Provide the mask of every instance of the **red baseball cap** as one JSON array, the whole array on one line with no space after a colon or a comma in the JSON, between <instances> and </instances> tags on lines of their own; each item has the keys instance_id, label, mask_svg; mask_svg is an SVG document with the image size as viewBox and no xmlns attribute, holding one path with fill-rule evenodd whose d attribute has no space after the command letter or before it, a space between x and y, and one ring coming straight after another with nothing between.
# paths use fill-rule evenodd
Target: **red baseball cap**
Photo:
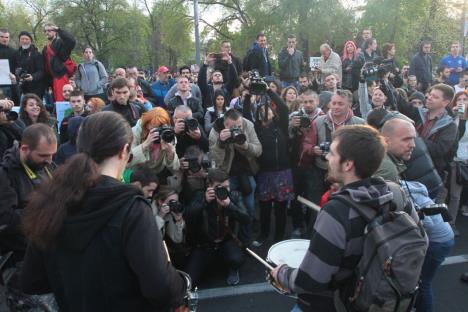
<instances>
[{"instance_id":1,"label":"red baseball cap","mask_svg":"<svg viewBox=\"0 0 468 312\"><path fill-rule=\"evenodd\" d=\"M160 73L164 73L169 72L169 69L168 68L164 66L160 66L157 72Z\"/></svg>"}]
</instances>

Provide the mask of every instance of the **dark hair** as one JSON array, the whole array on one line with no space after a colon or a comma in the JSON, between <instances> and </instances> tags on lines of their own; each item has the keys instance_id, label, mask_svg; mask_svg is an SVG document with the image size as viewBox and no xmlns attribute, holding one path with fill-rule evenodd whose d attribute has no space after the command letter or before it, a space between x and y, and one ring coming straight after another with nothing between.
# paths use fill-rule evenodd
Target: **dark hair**
<instances>
[{"instance_id":1,"label":"dark hair","mask_svg":"<svg viewBox=\"0 0 468 312\"><path fill-rule=\"evenodd\" d=\"M40 112L37 121L38 123L42 123L49 124L50 117L42 101L36 94L29 93L25 94L24 94L21 102L19 118L28 126L33 124L33 122L30 118L28 114L25 110L26 105L28 100L33 99L39 104L40 108Z\"/></svg>"},{"instance_id":2,"label":"dark hair","mask_svg":"<svg viewBox=\"0 0 468 312\"><path fill-rule=\"evenodd\" d=\"M111 89L120 89L126 87L128 87L128 80L125 78L116 78L118 79L114 79L111 84Z\"/></svg>"},{"instance_id":3,"label":"dark hair","mask_svg":"<svg viewBox=\"0 0 468 312\"><path fill-rule=\"evenodd\" d=\"M242 113L235 109L228 109L224 115L224 119L239 120L237 119L242 118Z\"/></svg>"},{"instance_id":4,"label":"dark hair","mask_svg":"<svg viewBox=\"0 0 468 312\"><path fill-rule=\"evenodd\" d=\"M191 73L191 69L190 66L186 65L182 66L179 68L179 74L182 74L182 71L185 70L189 70L190 74Z\"/></svg>"},{"instance_id":5,"label":"dark hair","mask_svg":"<svg viewBox=\"0 0 468 312\"><path fill-rule=\"evenodd\" d=\"M227 103L224 91L222 89L218 89L214 91L213 102L213 106L216 111L216 100L218 96L222 96L224 99L224 107L226 107Z\"/></svg>"},{"instance_id":6,"label":"dark hair","mask_svg":"<svg viewBox=\"0 0 468 312\"><path fill-rule=\"evenodd\" d=\"M281 82L277 80L274 80L269 83L273 83L277 88L277 89L276 93L279 95L281 95L282 91L282 86Z\"/></svg>"},{"instance_id":7,"label":"dark hair","mask_svg":"<svg viewBox=\"0 0 468 312\"><path fill-rule=\"evenodd\" d=\"M4 28L0 28L0 32L3 33L8 33L9 34L10 33L8 29Z\"/></svg>"},{"instance_id":8,"label":"dark hair","mask_svg":"<svg viewBox=\"0 0 468 312\"><path fill-rule=\"evenodd\" d=\"M366 40L365 39L364 46L364 50L368 48L372 45L375 40L376 42L376 39L374 38L370 38Z\"/></svg>"},{"instance_id":9,"label":"dark hair","mask_svg":"<svg viewBox=\"0 0 468 312\"><path fill-rule=\"evenodd\" d=\"M452 101L452 100L454 96L454 89L450 85L442 84L444 83L440 83L432 86L429 90L429 92L433 90L433 89L441 91L443 94L444 101L445 100Z\"/></svg>"},{"instance_id":10,"label":"dark hair","mask_svg":"<svg viewBox=\"0 0 468 312\"><path fill-rule=\"evenodd\" d=\"M309 77L307 73L302 72L298 77L299 78L304 78L304 77L308 79L309 81Z\"/></svg>"},{"instance_id":11,"label":"dark hair","mask_svg":"<svg viewBox=\"0 0 468 312\"><path fill-rule=\"evenodd\" d=\"M355 173L359 178L364 179L372 176L379 167L384 157L386 150L383 138L377 130L367 125L351 125L349 126L343 126L333 133L333 140L338 140L337 151L340 157L340 163L342 163L349 160L354 162Z\"/></svg>"},{"instance_id":12,"label":"dark hair","mask_svg":"<svg viewBox=\"0 0 468 312\"><path fill-rule=\"evenodd\" d=\"M394 46L395 48L395 44L393 43L385 43L382 47L382 55L384 58L388 58L388 53Z\"/></svg>"},{"instance_id":13,"label":"dark hair","mask_svg":"<svg viewBox=\"0 0 468 312\"><path fill-rule=\"evenodd\" d=\"M163 201L167 199L170 196L178 193L174 188L170 186L164 185L165 186L161 186L155 194L154 193L153 199L157 201Z\"/></svg>"},{"instance_id":14,"label":"dark hair","mask_svg":"<svg viewBox=\"0 0 468 312\"><path fill-rule=\"evenodd\" d=\"M352 93L348 90L344 89L338 89L335 94L339 96L347 99L350 105L351 104L352 106L353 101L353 97Z\"/></svg>"},{"instance_id":15,"label":"dark hair","mask_svg":"<svg viewBox=\"0 0 468 312\"><path fill-rule=\"evenodd\" d=\"M137 164L133 169L133 171L130 178L130 183L139 182L140 182L142 187L149 185L151 183L155 183L159 184L159 179L157 175L153 173L153 172L150 167L146 164Z\"/></svg>"},{"instance_id":16,"label":"dark hair","mask_svg":"<svg viewBox=\"0 0 468 312\"><path fill-rule=\"evenodd\" d=\"M213 168L208 170L207 180L208 184L219 183L221 183L229 179L229 175L224 171L220 169L216 168Z\"/></svg>"},{"instance_id":17,"label":"dark hair","mask_svg":"<svg viewBox=\"0 0 468 312\"><path fill-rule=\"evenodd\" d=\"M261 32L257 34L256 38L257 40L261 37L265 37L265 34L262 32Z\"/></svg>"},{"instance_id":18,"label":"dark hair","mask_svg":"<svg viewBox=\"0 0 468 312\"><path fill-rule=\"evenodd\" d=\"M45 138L48 144L57 143L57 138L53 129L49 126L45 124L41 123L37 123L29 126L24 130L22 136L21 141L21 145L27 145L31 150L35 150L41 138Z\"/></svg>"},{"instance_id":19,"label":"dark hair","mask_svg":"<svg viewBox=\"0 0 468 312\"><path fill-rule=\"evenodd\" d=\"M54 244L57 236L67 215L73 215L79 212L81 203L88 190L95 185L100 175L97 167L105 160L119 154L126 143L130 147L132 140L132 132L128 123L120 114L113 112L102 112L91 115L83 120L77 139L77 146L78 154L74 155L67 163L54 171L52 179L43 182L31 196L23 218L23 225L24 233L27 239L41 248L46 248Z\"/></svg>"},{"instance_id":20,"label":"dark hair","mask_svg":"<svg viewBox=\"0 0 468 312\"><path fill-rule=\"evenodd\" d=\"M81 96L84 100L84 92L80 90L73 90L70 94L70 98L72 97L76 97Z\"/></svg>"},{"instance_id":21,"label":"dark hair","mask_svg":"<svg viewBox=\"0 0 468 312\"><path fill-rule=\"evenodd\" d=\"M85 46L83 50L83 54L87 49L90 49L94 54L94 52L93 48L89 46Z\"/></svg>"},{"instance_id":22,"label":"dark hair","mask_svg":"<svg viewBox=\"0 0 468 312\"><path fill-rule=\"evenodd\" d=\"M287 39L288 38L289 39L293 39L297 37L293 34L289 34L291 35L288 35Z\"/></svg>"}]
</instances>

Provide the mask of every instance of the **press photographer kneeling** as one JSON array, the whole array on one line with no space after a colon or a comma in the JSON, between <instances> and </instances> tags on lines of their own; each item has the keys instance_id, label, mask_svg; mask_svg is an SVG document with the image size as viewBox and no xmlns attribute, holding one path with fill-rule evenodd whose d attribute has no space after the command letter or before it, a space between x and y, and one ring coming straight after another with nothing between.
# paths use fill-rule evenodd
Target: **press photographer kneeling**
<instances>
[{"instance_id":1,"label":"press photographer kneeling","mask_svg":"<svg viewBox=\"0 0 468 312\"><path fill-rule=\"evenodd\" d=\"M201 279L205 276L208 270L221 260L223 267L228 270L227 284L232 285L236 285L240 282L239 269L244 261L244 256L239 239L234 235L237 223L242 224L249 224L251 219L243 203L242 196L239 192L230 190L229 181L229 177L226 173L219 169L209 169L207 179L207 186L206 190L196 192L186 208L186 215L187 222L198 225L196 233L193 233L193 237L196 241L188 263L186 271L191 277L194 285L197 285Z\"/></svg>"}]
</instances>

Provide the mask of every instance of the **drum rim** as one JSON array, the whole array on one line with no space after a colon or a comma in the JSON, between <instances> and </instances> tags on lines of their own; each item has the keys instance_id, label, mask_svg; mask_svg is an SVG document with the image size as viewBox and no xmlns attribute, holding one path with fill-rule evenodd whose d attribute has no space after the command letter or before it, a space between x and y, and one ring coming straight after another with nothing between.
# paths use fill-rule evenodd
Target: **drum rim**
<instances>
[{"instance_id":1,"label":"drum rim","mask_svg":"<svg viewBox=\"0 0 468 312\"><path fill-rule=\"evenodd\" d=\"M289 240L284 240L276 243L270 247L267 253L266 261L267 260L269 262L274 263L270 258L270 253L274 247L276 247L278 245L283 244L287 242L292 242L297 241L310 243L310 240L306 239L287 239Z\"/></svg>"}]
</instances>

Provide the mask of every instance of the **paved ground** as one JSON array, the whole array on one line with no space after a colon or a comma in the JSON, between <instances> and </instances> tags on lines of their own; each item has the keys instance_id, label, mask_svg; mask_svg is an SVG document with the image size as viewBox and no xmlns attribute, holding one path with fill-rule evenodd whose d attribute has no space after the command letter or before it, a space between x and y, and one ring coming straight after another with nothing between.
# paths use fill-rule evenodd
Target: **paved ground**
<instances>
[{"instance_id":1,"label":"paved ground","mask_svg":"<svg viewBox=\"0 0 468 312\"><path fill-rule=\"evenodd\" d=\"M224 312L245 311L290 311L295 300L277 293L265 281L265 270L257 261L249 257L241 270L241 285L234 287L226 287L224 272L215 268L208 278L200 285L199 292L200 298L198 311L203 312L220 311ZM464 272L468 272L468 217L460 216L457 221L457 226L462 234L456 240L456 244L450 256L439 270L434 281L434 312L468 312L468 284L460 282L460 275ZM255 250L262 256L266 256L269 246L263 246Z\"/></svg>"}]
</instances>

